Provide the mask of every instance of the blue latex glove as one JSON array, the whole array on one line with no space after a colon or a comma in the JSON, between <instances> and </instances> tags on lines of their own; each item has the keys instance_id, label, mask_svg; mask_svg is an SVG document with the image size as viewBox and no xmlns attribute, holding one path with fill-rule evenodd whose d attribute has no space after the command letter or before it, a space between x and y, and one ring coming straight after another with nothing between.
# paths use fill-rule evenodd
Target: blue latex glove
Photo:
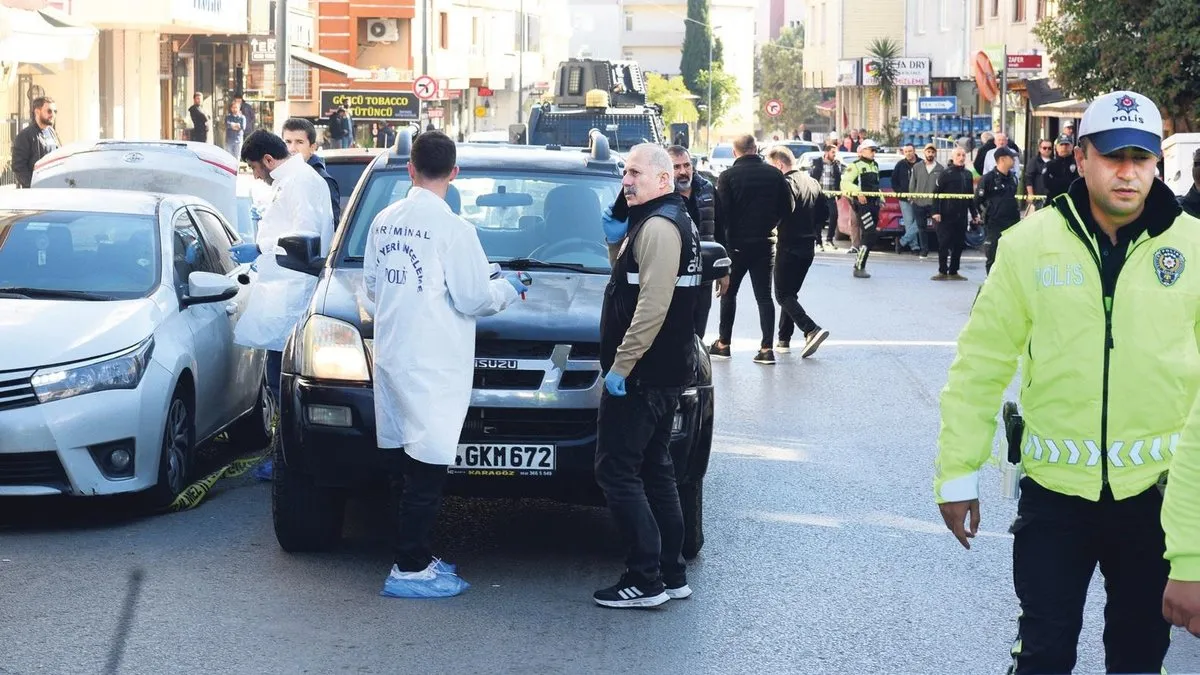
<instances>
[{"instance_id":1,"label":"blue latex glove","mask_svg":"<svg viewBox=\"0 0 1200 675\"><path fill-rule=\"evenodd\" d=\"M606 389L611 396L626 396L626 377L623 376L611 370L605 377L604 381Z\"/></svg>"},{"instance_id":2,"label":"blue latex glove","mask_svg":"<svg viewBox=\"0 0 1200 675\"><path fill-rule=\"evenodd\" d=\"M520 295L522 299L525 299L525 295L528 289L528 288L520 279L518 274L514 272L510 272L503 275L503 278L509 282Z\"/></svg>"},{"instance_id":3,"label":"blue latex glove","mask_svg":"<svg viewBox=\"0 0 1200 675\"><path fill-rule=\"evenodd\" d=\"M249 243L238 244L231 247L231 251L234 259L238 264L250 263L254 262L260 254L260 251L257 243L251 242Z\"/></svg>"},{"instance_id":4,"label":"blue latex glove","mask_svg":"<svg viewBox=\"0 0 1200 675\"><path fill-rule=\"evenodd\" d=\"M606 239L609 244L615 244L620 242L626 234L628 229L628 220L622 221L614 219L611 207L607 207L602 217L602 224Z\"/></svg>"}]
</instances>

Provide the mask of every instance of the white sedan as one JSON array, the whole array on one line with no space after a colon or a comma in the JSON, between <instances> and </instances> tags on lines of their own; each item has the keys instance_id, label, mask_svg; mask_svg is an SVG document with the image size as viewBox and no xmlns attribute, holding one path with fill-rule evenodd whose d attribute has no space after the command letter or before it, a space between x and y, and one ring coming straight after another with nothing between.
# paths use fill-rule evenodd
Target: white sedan
<instances>
[{"instance_id":1,"label":"white sedan","mask_svg":"<svg viewBox=\"0 0 1200 675\"><path fill-rule=\"evenodd\" d=\"M206 201L193 197L112 190L48 189L8 191L0 202L0 348L0 495L103 495L145 491L156 506L168 503L190 483L196 447L226 430L234 441L259 448L269 443L274 404L264 381L264 352L235 345L232 332L248 298L248 286L239 282L249 268L234 261L229 248L238 238L226 220Z\"/></svg>"}]
</instances>

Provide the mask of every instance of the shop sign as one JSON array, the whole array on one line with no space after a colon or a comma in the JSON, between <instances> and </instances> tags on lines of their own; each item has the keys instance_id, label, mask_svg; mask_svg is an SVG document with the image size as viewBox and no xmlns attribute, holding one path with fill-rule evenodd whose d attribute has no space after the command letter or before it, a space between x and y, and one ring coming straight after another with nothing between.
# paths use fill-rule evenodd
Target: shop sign
<instances>
[{"instance_id":1,"label":"shop sign","mask_svg":"<svg viewBox=\"0 0 1200 675\"><path fill-rule=\"evenodd\" d=\"M850 87L859 85L859 60L854 59L850 60L839 60L837 66L837 73L836 86Z\"/></svg>"},{"instance_id":2,"label":"shop sign","mask_svg":"<svg viewBox=\"0 0 1200 675\"><path fill-rule=\"evenodd\" d=\"M928 86L930 82L930 59L926 57L905 57L891 60L896 70L896 86L906 87L913 86ZM861 85L866 86L878 86L879 82L877 75L879 68L879 60L870 57L862 58L862 78Z\"/></svg>"},{"instance_id":3,"label":"shop sign","mask_svg":"<svg viewBox=\"0 0 1200 675\"><path fill-rule=\"evenodd\" d=\"M327 115L339 107L345 107L351 118L364 121L406 120L415 120L419 118L420 101L412 92L398 91L334 90L322 90L320 94L321 110L323 115Z\"/></svg>"},{"instance_id":4,"label":"shop sign","mask_svg":"<svg viewBox=\"0 0 1200 675\"><path fill-rule=\"evenodd\" d=\"M225 33L233 34L246 32L248 23L247 4L244 0L177 0L172 0L172 23L195 27L201 27Z\"/></svg>"},{"instance_id":5,"label":"shop sign","mask_svg":"<svg viewBox=\"0 0 1200 675\"><path fill-rule=\"evenodd\" d=\"M288 31L290 38L290 44L308 49L314 44L315 21L312 14L290 11L288 21ZM263 63L274 62L276 58L276 38L271 35L254 35L249 37L250 53L250 60L254 63Z\"/></svg>"}]
</instances>

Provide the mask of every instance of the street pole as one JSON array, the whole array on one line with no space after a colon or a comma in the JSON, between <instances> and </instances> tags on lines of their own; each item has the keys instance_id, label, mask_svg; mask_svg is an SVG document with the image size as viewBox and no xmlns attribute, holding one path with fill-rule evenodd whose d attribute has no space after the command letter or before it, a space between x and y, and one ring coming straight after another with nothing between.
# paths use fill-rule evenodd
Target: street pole
<instances>
[{"instance_id":1,"label":"street pole","mask_svg":"<svg viewBox=\"0 0 1200 675\"><path fill-rule=\"evenodd\" d=\"M290 51L290 43L288 31L288 13L287 0L277 0L275 10L275 83L274 126L276 130L281 130L287 115L288 95L288 70Z\"/></svg>"},{"instance_id":2,"label":"street pole","mask_svg":"<svg viewBox=\"0 0 1200 675\"><path fill-rule=\"evenodd\" d=\"M519 5L520 37L520 43L518 47L518 91L517 110L516 115L518 124L522 123L523 95L523 67L524 55L526 47L526 19L524 11L524 0L521 0Z\"/></svg>"},{"instance_id":3,"label":"street pole","mask_svg":"<svg viewBox=\"0 0 1200 675\"><path fill-rule=\"evenodd\" d=\"M1007 107L1006 103L1007 91L1007 44L1002 46L1002 55L1001 68L999 69L1000 117L999 131L1007 134L1006 123Z\"/></svg>"}]
</instances>

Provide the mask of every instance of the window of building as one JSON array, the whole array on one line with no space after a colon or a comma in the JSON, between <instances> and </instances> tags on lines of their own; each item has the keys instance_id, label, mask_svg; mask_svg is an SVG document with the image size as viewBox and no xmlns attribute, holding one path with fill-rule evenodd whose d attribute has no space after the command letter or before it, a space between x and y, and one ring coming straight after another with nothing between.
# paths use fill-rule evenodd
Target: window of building
<instances>
[{"instance_id":1,"label":"window of building","mask_svg":"<svg viewBox=\"0 0 1200 675\"><path fill-rule=\"evenodd\" d=\"M631 61L635 59L632 50L624 49L622 55L623 60Z\"/></svg>"},{"instance_id":2,"label":"window of building","mask_svg":"<svg viewBox=\"0 0 1200 675\"><path fill-rule=\"evenodd\" d=\"M977 0L976 5L976 26L983 26L984 12L984 0Z\"/></svg>"},{"instance_id":3,"label":"window of building","mask_svg":"<svg viewBox=\"0 0 1200 675\"><path fill-rule=\"evenodd\" d=\"M1047 0L1037 0L1036 5L1036 18L1040 20L1047 17Z\"/></svg>"},{"instance_id":4,"label":"window of building","mask_svg":"<svg viewBox=\"0 0 1200 675\"><path fill-rule=\"evenodd\" d=\"M1000 9L1000 0L992 0L991 11L990 16L994 18L999 17Z\"/></svg>"},{"instance_id":5,"label":"window of building","mask_svg":"<svg viewBox=\"0 0 1200 675\"><path fill-rule=\"evenodd\" d=\"M946 32L949 30L949 15L948 0L938 0L939 31Z\"/></svg>"},{"instance_id":6,"label":"window of building","mask_svg":"<svg viewBox=\"0 0 1200 675\"><path fill-rule=\"evenodd\" d=\"M916 30L917 34L926 34L926 18L927 14L926 9L927 0L916 0Z\"/></svg>"},{"instance_id":7,"label":"window of building","mask_svg":"<svg viewBox=\"0 0 1200 675\"><path fill-rule=\"evenodd\" d=\"M471 45L475 47L479 46L480 38L480 33L479 16L473 16L471 20Z\"/></svg>"},{"instance_id":8,"label":"window of building","mask_svg":"<svg viewBox=\"0 0 1200 675\"><path fill-rule=\"evenodd\" d=\"M629 12L624 13L624 21L625 31L630 31L634 30L633 25L633 14Z\"/></svg>"},{"instance_id":9,"label":"window of building","mask_svg":"<svg viewBox=\"0 0 1200 675\"><path fill-rule=\"evenodd\" d=\"M818 16L818 20L820 43L822 45L826 44L827 36L827 30L826 23L828 18L826 2L820 5L820 11Z\"/></svg>"},{"instance_id":10,"label":"window of building","mask_svg":"<svg viewBox=\"0 0 1200 675\"><path fill-rule=\"evenodd\" d=\"M449 49L449 16L447 12L439 12L439 45L441 49L445 50Z\"/></svg>"},{"instance_id":11,"label":"window of building","mask_svg":"<svg viewBox=\"0 0 1200 675\"><path fill-rule=\"evenodd\" d=\"M541 53L540 36L540 16L532 14L525 14L525 46L524 51Z\"/></svg>"},{"instance_id":12,"label":"window of building","mask_svg":"<svg viewBox=\"0 0 1200 675\"><path fill-rule=\"evenodd\" d=\"M1026 17L1026 4L1025 0L1013 0L1013 21L1016 23L1021 23L1025 21Z\"/></svg>"}]
</instances>

